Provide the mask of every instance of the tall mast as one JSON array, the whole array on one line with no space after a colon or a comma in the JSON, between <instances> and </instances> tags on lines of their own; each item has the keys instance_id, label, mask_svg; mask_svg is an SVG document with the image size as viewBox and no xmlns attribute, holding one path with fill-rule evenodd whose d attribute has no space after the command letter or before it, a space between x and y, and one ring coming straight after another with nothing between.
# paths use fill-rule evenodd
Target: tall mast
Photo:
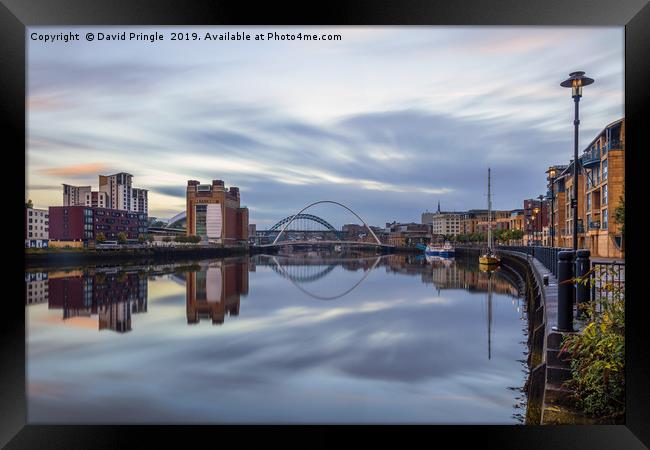
<instances>
[{"instance_id":1,"label":"tall mast","mask_svg":"<svg viewBox=\"0 0 650 450\"><path fill-rule=\"evenodd\" d=\"M491 230L492 226L491 221L491 189L490 172L490 168L488 168L488 248L490 255L492 251L492 234Z\"/></svg>"}]
</instances>

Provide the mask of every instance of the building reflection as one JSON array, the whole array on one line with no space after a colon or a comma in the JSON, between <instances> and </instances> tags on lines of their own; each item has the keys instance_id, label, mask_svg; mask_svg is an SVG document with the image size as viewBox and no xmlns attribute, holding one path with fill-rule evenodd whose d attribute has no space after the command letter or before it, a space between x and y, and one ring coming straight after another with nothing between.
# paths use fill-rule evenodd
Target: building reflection
<instances>
[{"instance_id":1,"label":"building reflection","mask_svg":"<svg viewBox=\"0 0 650 450\"><path fill-rule=\"evenodd\" d=\"M48 301L49 295L48 273L44 272L33 272L25 274L25 297L26 305L44 303Z\"/></svg>"},{"instance_id":2,"label":"building reflection","mask_svg":"<svg viewBox=\"0 0 650 450\"><path fill-rule=\"evenodd\" d=\"M492 277L488 277L486 273L480 271L476 261L461 258L451 259L428 259L411 255L405 255L393 254L383 259L387 271L410 275L420 275L424 284L433 284L438 291L446 289L462 289L471 292L486 292L490 290L495 293L503 294L514 297L519 297L519 292L510 275L506 270L500 270Z\"/></svg>"},{"instance_id":3,"label":"building reflection","mask_svg":"<svg viewBox=\"0 0 650 450\"><path fill-rule=\"evenodd\" d=\"M48 309L62 309L64 320L77 317L90 317L97 316L99 330L107 329L122 333L130 331L132 314L147 312L147 276L142 272L127 272L118 270L110 272L100 272L90 275L81 272L63 275L50 274L48 278Z\"/></svg>"},{"instance_id":4,"label":"building reflection","mask_svg":"<svg viewBox=\"0 0 650 450\"><path fill-rule=\"evenodd\" d=\"M211 319L213 324L223 324L226 315L235 316L239 315L240 295L248 295L249 265L245 260L204 262L200 264L201 270L186 272L186 311L188 324L196 324L202 319Z\"/></svg>"}]
</instances>

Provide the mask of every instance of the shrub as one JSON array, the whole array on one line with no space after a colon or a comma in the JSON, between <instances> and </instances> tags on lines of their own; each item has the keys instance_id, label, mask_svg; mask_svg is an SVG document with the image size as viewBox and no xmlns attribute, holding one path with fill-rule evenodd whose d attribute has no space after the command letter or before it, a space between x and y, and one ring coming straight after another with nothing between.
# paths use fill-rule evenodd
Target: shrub
<instances>
[{"instance_id":1,"label":"shrub","mask_svg":"<svg viewBox=\"0 0 650 450\"><path fill-rule=\"evenodd\" d=\"M96 237L96 241L100 243L102 243L106 241L106 238L103 232L99 232Z\"/></svg>"},{"instance_id":2,"label":"shrub","mask_svg":"<svg viewBox=\"0 0 650 450\"><path fill-rule=\"evenodd\" d=\"M117 239L120 244L125 244L127 241L127 237L125 233L124 232L120 232L117 236Z\"/></svg>"},{"instance_id":3,"label":"shrub","mask_svg":"<svg viewBox=\"0 0 650 450\"><path fill-rule=\"evenodd\" d=\"M605 272L596 274L596 280L609 295L587 303L582 309L585 315L586 325L582 332L565 337L562 350L571 354L572 379L567 382L567 386L573 389L577 406L586 414L596 417L609 417L613 419L622 419L625 411L625 306L624 291L621 287L605 283ZM577 282L590 283L589 277ZM601 304L601 310L597 312L596 303Z\"/></svg>"}]
</instances>

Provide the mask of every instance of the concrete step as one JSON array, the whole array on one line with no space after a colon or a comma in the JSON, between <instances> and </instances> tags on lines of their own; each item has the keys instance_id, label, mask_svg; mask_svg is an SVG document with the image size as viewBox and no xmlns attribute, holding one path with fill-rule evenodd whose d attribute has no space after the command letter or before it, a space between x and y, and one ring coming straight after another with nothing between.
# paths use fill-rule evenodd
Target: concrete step
<instances>
[{"instance_id":1,"label":"concrete step","mask_svg":"<svg viewBox=\"0 0 650 450\"><path fill-rule=\"evenodd\" d=\"M547 383L545 392L544 399L545 404L571 407L574 406L574 399L571 398L573 391L566 387L564 387L562 383L558 382L552 383Z\"/></svg>"},{"instance_id":2,"label":"concrete step","mask_svg":"<svg viewBox=\"0 0 650 450\"><path fill-rule=\"evenodd\" d=\"M561 350L551 349L547 349L546 360L549 365L554 366L566 368L570 368L570 354L567 352L561 353Z\"/></svg>"},{"instance_id":3,"label":"concrete step","mask_svg":"<svg viewBox=\"0 0 650 450\"><path fill-rule=\"evenodd\" d=\"M548 349L560 349L563 345L562 343L563 337L569 335L573 334L577 334L577 332L564 332L552 331L548 334L546 343Z\"/></svg>"},{"instance_id":4,"label":"concrete step","mask_svg":"<svg viewBox=\"0 0 650 450\"><path fill-rule=\"evenodd\" d=\"M555 405L547 405L545 404L542 411L542 416L541 425L560 425L564 424L575 425L589 425L596 424L598 420L590 418L575 410L566 407Z\"/></svg>"},{"instance_id":5,"label":"concrete step","mask_svg":"<svg viewBox=\"0 0 650 450\"><path fill-rule=\"evenodd\" d=\"M572 378L571 370L569 368L553 365L547 364L546 371L546 379L547 383L560 383L568 380Z\"/></svg>"},{"instance_id":6,"label":"concrete step","mask_svg":"<svg viewBox=\"0 0 650 450\"><path fill-rule=\"evenodd\" d=\"M550 332L547 337L547 348L550 349L557 349L561 348L562 344L562 342L563 334L559 332Z\"/></svg>"}]
</instances>

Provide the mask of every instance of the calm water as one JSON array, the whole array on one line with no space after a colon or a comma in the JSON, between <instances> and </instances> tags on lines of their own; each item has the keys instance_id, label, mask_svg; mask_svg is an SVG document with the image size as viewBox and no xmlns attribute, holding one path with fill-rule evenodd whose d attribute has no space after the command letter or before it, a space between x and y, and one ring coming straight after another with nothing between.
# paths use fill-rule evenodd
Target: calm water
<instances>
[{"instance_id":1,"label":"calm water","mask_svg":"<svg viewBox=\"0 0 650 450\"><path fill-rule=\"evenodd\" d=\"M517 423L517 406L526 375L521 360L525 358L525 323L517 291L502 269L490 275L480 271L474 261L429 261L411 256L327 257L307 254L300 258L280 256L197 261L191 264L54 271L27 274L27 375L28 419L30 423L425 423Z\"/></svg>"}]
</instances>

